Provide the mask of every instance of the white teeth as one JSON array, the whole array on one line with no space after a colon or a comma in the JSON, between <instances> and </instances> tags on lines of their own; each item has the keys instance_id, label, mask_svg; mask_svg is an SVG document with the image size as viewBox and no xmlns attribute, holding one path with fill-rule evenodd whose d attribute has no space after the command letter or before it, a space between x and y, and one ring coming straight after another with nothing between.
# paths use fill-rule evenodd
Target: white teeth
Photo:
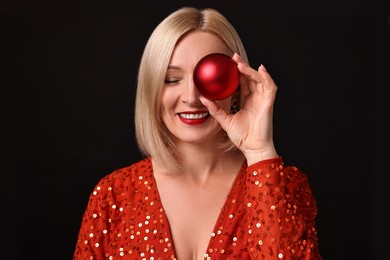
<instances>
[{"instance_id":1,"label":"white teeth","mask_svg":"<svg viewBox=\"0 0 390 260\"><path fill-rule=\"evenodd\" d=\"M180 113L179 115L184 118L187 119L200 119L205 117L209 115L208 114L207 112L203 113L193 114L188 114Z\"/></svg>"}]
</instances>

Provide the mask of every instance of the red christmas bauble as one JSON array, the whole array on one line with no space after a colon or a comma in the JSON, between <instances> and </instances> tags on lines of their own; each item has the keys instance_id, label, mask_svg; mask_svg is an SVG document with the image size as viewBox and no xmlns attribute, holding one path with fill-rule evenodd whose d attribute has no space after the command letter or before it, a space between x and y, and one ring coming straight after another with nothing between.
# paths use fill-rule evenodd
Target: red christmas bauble
<instances>
[{"instance_id":1,"label":"red christmas bauble","mask_svg":"<svg viewBox=\"0 0 390 260\"><path fill-rule=\"evenodd\" d=\"M195 67L193 74L193 79L196 86L201 95L211 100L221 100L226 98L232 95L236 90L239 85L240 73L237 67L237 63L233 60L227 55L220 53L212 53L205 56L199 61Z\"/></svg>"}]
</instances>

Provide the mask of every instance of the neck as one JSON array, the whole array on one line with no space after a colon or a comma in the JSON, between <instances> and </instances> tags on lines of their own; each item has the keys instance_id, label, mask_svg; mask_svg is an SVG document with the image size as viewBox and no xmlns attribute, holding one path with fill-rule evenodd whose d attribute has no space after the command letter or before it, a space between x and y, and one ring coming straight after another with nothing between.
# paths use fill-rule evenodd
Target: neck
<instances>
[{"instance_id":1,"label":"neck","mask_svg":"<svg viewBox=\"0 0 390 260\"><path fill-rule=\"evenodd\" d=\"M214 144L210 146L201 146L187 143L185 144L181 144L176 147L180 156L179 161L181 168L176 172L174 172L163 170L159 167L159 172L165 174L179 176L187 181L194 182L200 184L207 182L210 178L221 175L225 175L230 172L236 173L236 169L240 167L245 159L243 155L239 150L235 150L227 152L216 148Z\"/></svg>"}]
</instances>

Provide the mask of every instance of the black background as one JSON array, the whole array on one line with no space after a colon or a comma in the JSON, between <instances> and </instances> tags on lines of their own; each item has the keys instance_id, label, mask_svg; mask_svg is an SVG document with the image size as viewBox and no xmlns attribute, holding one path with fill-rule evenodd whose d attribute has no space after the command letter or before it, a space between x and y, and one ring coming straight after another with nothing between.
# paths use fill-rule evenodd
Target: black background
<instances>
[{"instance_id":1,"label":"black background","mask_svg":"<svg viewBox=\"0 0 390 260\"><path fill-rule=\"evenodd\" d=\"M90 192L99 179L117 168L129 165L141 158L135 142L133 127L133 112L137 69L144 46L152 30L167 15L181 6L213 7L222 12L237 29L245 44L252 68L264 63L279 87L275 106L275 141L279 154L283 156L287 163L296 165L307 174L318 204L319 213L317 221L320 251L325 259L387 259L388 249L389 218L387 196L390 187L386 181L389 174L386 149L389 94L389 42L390 15L389 4L384 2L356 0L338 1L311 1L295 0L273 1L218 1L85 1L17 1L1 5L3 56L4 61L2 92L3 141L2 208L2 222L3 248L0 253L0 259L71 259L82 217Z\"/></svg>"}]
</instances>

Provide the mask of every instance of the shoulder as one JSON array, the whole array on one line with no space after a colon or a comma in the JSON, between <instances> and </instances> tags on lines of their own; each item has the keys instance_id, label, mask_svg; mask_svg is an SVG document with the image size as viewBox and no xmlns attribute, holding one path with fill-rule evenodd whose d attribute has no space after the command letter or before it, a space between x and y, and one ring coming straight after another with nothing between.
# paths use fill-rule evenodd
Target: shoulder
<instances>
[{"instance_id":1,"label":"shoulder","mask_svg":"<svg viewBox=\"0 0 390 260\"><path fill-rule=\"evenodd\" d=\"M152 179L153 173L151 159L148 157L125 167L119 168L108 174L99 180L99 181L95 186L92 195L99 195L105 197L109 196L112 197L127 197L128 194L137 191L142 188L145 179Z\"/></svg>"},{"instance_id":2,"label":"shoulder","mask_svg":"<svg viewBox=\"0 0 390 260\"><path fill-rule=\"evenodd\" d=\"M138 176L144 175L146 173L151 173L152 171L152 166L150 158L145 158L130 165L125 167L119 168L110 173L102 178L99 182L99 184L104 185L109 184L113 185L119 182L119 184L126 180L134 178Z\"/></svg>"}]
</instances>

